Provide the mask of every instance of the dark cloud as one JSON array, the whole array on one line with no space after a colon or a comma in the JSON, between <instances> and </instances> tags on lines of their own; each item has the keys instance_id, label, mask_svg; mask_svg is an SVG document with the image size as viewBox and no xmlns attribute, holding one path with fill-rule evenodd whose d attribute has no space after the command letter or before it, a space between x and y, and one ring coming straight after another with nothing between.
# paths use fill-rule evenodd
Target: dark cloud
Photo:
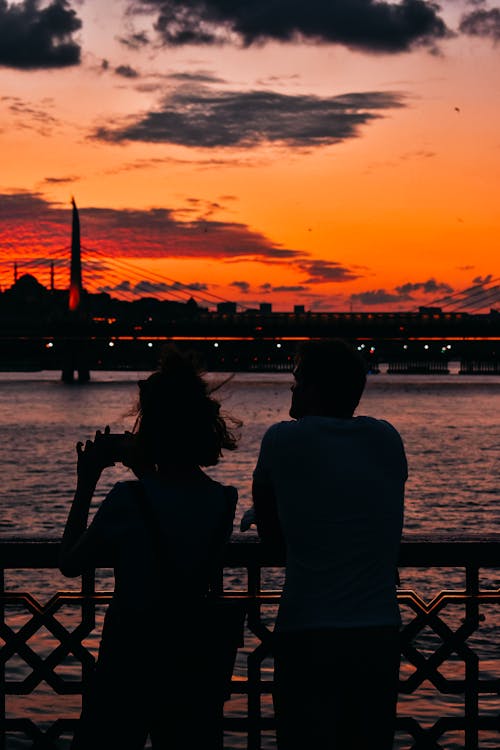
<instances>
[{"instance_id":1,"label":"dark cloud","mask_svg":"<svg viewBox=\"0 0 500 750\"><path fill-rule=\"evenodd\" d=\"M283 84L287 86L294 83L297 85L301 78L300 74L291 74L289 75L271 75L258 79L257 78L257 83L262 86L276 85Z\"/></svg>"},{"instance_id":2,"label":"dark cloud","mask_svg":"<svg viewBox=\"0 0 500 750\"><path fill-rule=\"evenodd\" d=\"M132 7L139 11L145 8L158 11L155 27L166 45L238 43L245 46L271 41L286 42L299 41L340 44L367 52L394 53L406 51L417 45L435 46L436 42L451 34L439 14L439 6L427 0L404 0L397 2L382 0L310 0L306 2L298 0L230 0L133 0Z\"/></svg>"},{"instance_id":3,"label":"dark cloud","mask_svg":"<svg viewBox=\"0 0 500 750\"><path fill-rule=\"evenodd\" d=\"M310 284L338 282L346 282L360 278L360 275L349 268L335 261L321 260L315 260L311 261L302 261L298 263L299 268L308 274L308 278L304 282Z\"/></svg>"},{"instance_id":4,"label":"dark cloud","mask_svg":"<svg viewBox=\"0 0 500 750\"><path fill-rule=\"evenodd\" d=\"M360 304L367 306L398 303L412 301L416 299L413 293L428 294L433 294L441 293L449 294L453 292L453 288L446 283L442 282L437 282L435 279L431 278L423 282L410 282L397 286L391 291L384 289L367 290L360 293L352 294L350 298L353 303Z\"/></svg>"},{"instance_id":5,"label":"dark cloud","mask_svg":"<svg viewBox=\"0 0 500 750\"><path fill-rule=\"evenodd\" d=\"M167 294L178 291L192 291L196 292L205 291L209 288L206 284L197 282L186 284L179 282L170 283L160 282L154 282L147 280L142 280L132 285L129 281L125 280L115 285L107 285L100 287L99 291L110 293L122 293L124 292L144 296L144 295Z\"/></svg>"},{"instance_id":6,"label":"dark cloud","mask_svg":"<svg viewBox=\"0 0 500 750\"><path fill-rule=\"evenodd\" d=\"M451 286L444 282L439 282L432 278L422 282L410 282L397 286L392 290L381 289L369 290L360 293L352 294L350 298L353 303L360 304L367 306L375 306L385 304L395 304L405 302L416 302L421 295L428 295L445 294L446 296L440 299L435 299L430 302L426 302L423 304L437 304L444 303L454 298L456 294Z\"/></svg>"},{"instance_id":7,"label":"dark cloud","mask_svg":"<svg viewBox=\"0 0 500 750\"><path fill-rule=\"evenodd\" d=\"M120 65L115 68L115 74L125 78L134 79L139 77L139 73L135 69L128 65Z\"/></svg>"},{"instance_id":8,"label":"dark cloud","mask_svg":"<svg viewBox=\"0 0 500 750\"><path fill-rule=\"evenodd\" d=\"M399 296L391 301L399 301L416 300L420 295L414 296L412 292L428 293L445 292L445 296L434 297L430 302L425 300L422 304L440 307L448 311L457 311L462 310L477 311L499 301L500 295L500 286L494 283L500 280L490 274L483 276L478 276L474 278L471 286L460 290L455 290L447 284L433 281L421 283L409 283L395 288ZM386 294L392 295L394 293L390 292ZM385 301L389 303L388 297ZM386 290L378 290L384 292Z\"/></svg>"},{"instance_id":9,"label":"dark cloud","mask_svg":"<svg viewBox=\"0 0 500 750\"><path fill-rule=\"evenodd\" d=\"M307 286L299 285L284 285L280 286L274 286L272 292L300 292L309 290Z\"/></svg>"},{"instance_id":10,"label":"dark cloud","mask_svg":"<svg viewBox=\"0 0 500 750\"><path fill-rule=\"evenodd\" d=\"M26 70L63 67L78 64L80 60L81 47L71 36L82 27L82 22L66 0L54 0L48 5L42 8L40 0L23 0L19 3L9 3L5 0L0 0L0 66Z\"/></svg>"},{"instance_id":11,"label":"dark cloud","mask_svg":"<svg viewBox=\"0 0 500 750\"><path fill-rule=\"evenodd\" d=\"M48 98L44 98L37 104L23 99L17 96L1 96L0 101L4 102L10 113L15 119L15 127L20 129L33 130L43 136L50 136L54 128L59 125L59 121L53 116L54 103L52 99Z\"/></svg>"},{"instance_id":12,"label":"dark cloud","mask_svg":"<svg viewBox=\"0 0 500 750\"><path fill-rule=\"evenodd\" d=\"M483 285L487 284L491 282L493 278L493 274L488 274L484 276L480 275L473 278L473 284Z\"/></svg>"},{"instance_id":13,"label":"dark cloud","mask_svg":"<svg viewBox=\"0 0 500 750\"><path fill-rule=\"evenodd\" d=\"M250 289L250 285L248 282L244 281L234 281L230 283L230 285L231 286L238 288L243 294L247 294L248 293Z\"/></svg>"},{"instance_id":14,"label":"dark cloud","mask_svg":"<svg viewBox=\"0 0 500 750\"><path fill-rule=\"evenodd\" d=\"M473 36L484 37L490 38L495 42L500 41L500 8L496 7L491 9L479 8L463 16L460 23L459 28L462 33Z\"/></svg>"},{"instance_id":15,"label":"dark cloud","mask_svg":"<svg viewBox=\"0 0 500 750\"><path fill-rule=\"evenodd\" d=\"M149 37L145 31L141 31L139 32L133 32L126 36L118 37L118 41L123 45L130 49L135 50L139 50L145 46L149 44Z\"/></svg>"},{"instance_id":16,"label":"dark cloud","mask_svg":"<svg viewBox=\"0 0 500 750\"><path fill-rule=\"evenodd\" d=\"M286 95L271 91L232 92L214 90L204 86L180 88L168 95L157 109L117 127L101 127L93 134L96 138L111 142L134 141L168 143L199 147L248 147L267 142L280 142L299 147L308 147L333 144L358 136L361 126L379 117L384 110L403 107L403 97L400 93L375 91L351 93L325 98L309 95Z\"/></svg>"},{"instance_id":17,"label":"dark cloud","mask_svg":"<svg viewBox=\"0 0 500 750\"><path fill-rule=\"evenodd\" d=\"M308 291L308 287L303 285L286 285L274 286L270 283L266 283L259 286L260 289L266 293L288 293Z\"/></svg>"},{"instance_id":18,"label":"dark cloud","mask_svg":"<svg viewBox=\"0 0 500 750\"><path fill-rule=\"evenodd\" d=\"M414 299L409 295L405 295L398 293L389 292L384 289L378 289L376 290L370 290L356 294L352 294L350 298L353 303L360 303L367 306L397 303L406 300Z\"/></svg>"},{"instance_id":19,"label":"dark cloud","mask_svg":"<svg viewBox=\"0 0 500 750\"><path fill-rule=\"evenodd\" d=\"M222 204L216 201L212 201L196 198L187 198L188 207L180 210L176 212L176 215L188 216L191 215L204 220L209 218L216 212L223 208Z\"/></svg>"},{"instance_id":20,"label":"dark cloud","mask_svg":"<svg viewBox=\"0 0 500 750\"><path fill-rule=\"evenodd\" d=\"M211 73L202 71L194 71L192 72L176 72L168 75L169 79L180 82L195 83L202 83L200 84L209 83L225 83L225 80Z\"/></svg>"},{"instance_id":21,"label":"dark cloud","mask_svg":"<svg viewBox=\"0 0 500 750\"><path fill-rule=\"evenodd\" d=\"M444 282L438 282L432 278L424 282L417 282L413 283L409 282L403 285L396 287L396 291L400 294L404 296L411 294L412 292L419 291L429 294L444 293L449 293L453 292L453 288Z\"/></svg>"},{"instance_id":22,"label":"dark cloud","mask_svg":"<svg viewBox=\"0 0 500 750\"><path fill-rule=\"evenodd\" d=\"M123 162L119 166L106 170L103 174L119 174L122 172L170 165L175 166L179 166L188 165L198 171L204 171L216 169L226 166L234 167L257 168L265 165L269 163L271 159L259 159L252 155L245 158L228 155L226 158L194 158L196 157L182 159L170 156L162 157L156 157L137 159L131 162ZM239 200L233 196L231 200Z\"/></svg>"},{"instance_id":23,"label":"dark cloud","mask_svg":"<svg viewBox=\"0 0 500 750\"><path fill-rule=\"evenodd\" d=\"M175 212L167 208L154 208L147 210L100 208L79 208L83 245L88 258L103 256L145 258L158 257L203 259L212 258L228 261L256 260L263 263L281 263L304 258L305 254L299 250L283 247L242 223L218 221L209 219L180 221ZM22 251L35 247L67 248L71 230L71 207L62 206L46 202L39 193L19 192L11 194L0 194L0 249Z\"/></svg>"},{"instance_id":24,"label":"dark cloud","mask_svg":"<svg viewBox=\"0 0 500 750\"><path fill-rule=\"evenodd\" d=\"M44 178L43 183L48 185L72 183L79 180L80 178L76 176L68 176L66 177L48 177Z\"/></svg>"},{"instance_id":25,"label":"dark cloud","mask_svg":"<svg viewBox=\"0 0 500 750\"><path fill-rule=\"evenodd\" d=\"M30 215L36 216L46 213L50 210L50 203L45 200L40 194L27 191L17 191L19 192L5 193L0 194L0 223L7 222L10 215L14 222L20 220L28 219Z\"/></svg>"}]
</instances>

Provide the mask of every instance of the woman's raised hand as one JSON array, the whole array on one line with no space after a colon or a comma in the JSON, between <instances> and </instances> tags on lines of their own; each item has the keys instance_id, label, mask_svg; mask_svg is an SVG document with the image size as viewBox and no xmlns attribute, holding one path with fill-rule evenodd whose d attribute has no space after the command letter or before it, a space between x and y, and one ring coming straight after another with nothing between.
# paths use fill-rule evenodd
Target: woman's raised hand
<instances>
[{"instance_id":1,"label":"woman's raised hand","mask_svg":"<svg viewBox=\"0 0 500 750\"><path fill-rule=\"evenodd\" d=\"M113 461L108 458L106 448L106 438L110 433L110 427L106 426L104 432L97 430L95 434L94 441L88 440L84 443L80 441L76 444L77 460L77 470L78 478L84 480L91 482L97 482L104 468L114 465Z\"/></svg>"}]
</instances>

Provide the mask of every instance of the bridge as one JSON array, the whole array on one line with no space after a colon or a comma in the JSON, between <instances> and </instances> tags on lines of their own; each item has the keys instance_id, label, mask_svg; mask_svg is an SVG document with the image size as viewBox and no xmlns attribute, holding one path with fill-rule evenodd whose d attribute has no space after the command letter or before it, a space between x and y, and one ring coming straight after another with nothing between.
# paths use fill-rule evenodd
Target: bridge
<instances>
[{"instance_id":1,"label":"bridge","mask_svg":"<svg viewBox=\"0 0 500 750\"><path fill-rule=\"evenodd\" d=\"M310 315L303 320L280 314L265 317L240 314L228 317L212 313L202 313L188 320L176 318L165 321L141 321L135 324L112 319L60 322L36 330L34 326L26 331L0 334L0 346L2 353L2 369L60 370L65 382L73 382L73 372L78 372L79 382L86 382L94 370L150 370L156 367L161 349L167 342L173 342L182 349L194 349L200 356L206 368L212 371L286 371L292 369L294 356L301 341L332 337L341 337L351 341L363 355L371 372L379 372L382 365L388 373L448 373L451 363L458 363L463 374L500 374L500 351L499 316L477 320L426 321L422 316L410 320L389 314L383 319L366 320L333 314ZM405 331L401 331L401 323L406 323Z\"/></svg>"},{"instance_id":2,"label":"bridge","mask_svg":"<svg viewBox=\"0 0 500 750\"><path fill-rule=\"evenodd\" d=\"M88 383L92 369L153 369L157 363L160 349L167 342L174 342L181 348L196 349L209 371L279 371L291 369L298 344L307 339L342 337L352 342L366 359L368 369L378 373L383 362L389 373L447 373L451 362L459 362L460 372L471 374L500 374L500 312L493 308L487 313L478 313L473 310L500 301L499 279L491 279L467 291L467 305L462 292L452 293L438 304L410 312L310 312L297 305L292 313L273 312L270 305L262 304L259 309L247 309L212 294L213 310L169 288L169 298L114 299L108 294L87 292L82 284L82 252L78 209L73 198L69 290L56 290L54 286L54 266L51 267L50 289L46 289L32 276L21 276L10 290L0 295L0 345L2 369L60 369L64 383ZM127 274L127 267L119 265L118 273Z\"/></svg>"}]
</instances>

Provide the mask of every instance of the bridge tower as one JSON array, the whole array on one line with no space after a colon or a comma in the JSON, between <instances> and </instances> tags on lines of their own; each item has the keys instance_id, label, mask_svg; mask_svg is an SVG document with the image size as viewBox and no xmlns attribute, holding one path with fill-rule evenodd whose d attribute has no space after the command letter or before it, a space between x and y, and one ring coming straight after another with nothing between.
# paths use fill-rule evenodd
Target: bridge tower
<instances>
[{"instance_id":1,"label":"bridge tower","mask_svg":"<svg viewBox=\"0 0 500 750\"><path fill-rule=\"evenodd\" d=\"M90 374L88 362L87 347L82 338L78 339L80 325L83 319L82 299L83 295L82 274L79 214L74 197L72 197L72 229L70 274L68 335L64 357L61 378L64 383L75 383L75 370L77 374L78 383L84 383L90 381Z\"/></svg>"},{"instance_id":2,"label":"bridge tower","mask_svg":"<svg viewBox=\"0 0 500 750\"><path fill-rule=\"evenodd\" d=\"M71 255L70 285L69 296L69 309L71 313L79 314L82 298L82 278L81 257L80 234L80 224L78 211L74 197L72 197L72 232Z\"/></svg>"}]
</instances>

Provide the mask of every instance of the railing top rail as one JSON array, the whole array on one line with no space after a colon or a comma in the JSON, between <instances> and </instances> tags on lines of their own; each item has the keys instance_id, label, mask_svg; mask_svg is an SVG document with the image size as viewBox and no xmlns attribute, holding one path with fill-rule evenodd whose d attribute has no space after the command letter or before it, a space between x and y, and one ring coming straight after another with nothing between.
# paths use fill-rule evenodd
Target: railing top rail
<instances>
[{"instance_id":1,"label":"railing top rail","mask_svg":"<svg viewBox=\"0 0 500 750\"><path fill-rule=\"evenodd\" d=\"M419 534L415 533L403 535L399 564L403 567L454 566L476 565L486 567L500 567L500 533L483 534L477 533ZM0 568L55 568L58 564L59 538L17 536L0 538ZM260 542L256 534L250 533L244 534L234 534L226 549L225 565L229 567L245 567L249 565L276 567L284 564L283 558L274 551ZM99 567L111 567L104 557Z\"/></svg>"}]
</instances>

